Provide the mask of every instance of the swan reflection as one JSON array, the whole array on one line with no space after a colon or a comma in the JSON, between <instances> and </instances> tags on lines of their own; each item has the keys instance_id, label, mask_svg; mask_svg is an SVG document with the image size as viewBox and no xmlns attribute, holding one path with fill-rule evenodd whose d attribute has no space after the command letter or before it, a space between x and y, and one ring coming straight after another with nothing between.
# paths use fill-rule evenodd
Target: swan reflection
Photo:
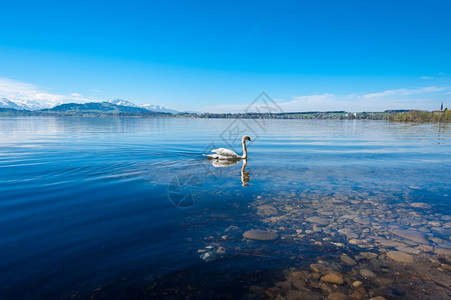
<instances>
[{"instance_id":1,"label":"swan reflection","mask_svg":"<svg viewBox=\"0 0 451 300\"><path fill-rule=\"evenodd\" d=\"M242 186L249 186L248 181L249 183L250 177L250 173L251 171L246 172L247 163L247 159L229 160L220 160L210 159L209 161L213 166L217 168L224 167L228 167L233 166L237 164L241 161L242 163L241 172L241 176Z\"/></svg>"},{"instance_id":2,"label":"swan reflection","mask_svg":"<svg viewBox=\"0 0 451 300\"><path fill-rule=\"evenodd\" d=\"M246 172L245 167L246 169L247 163L247 159L244 159L243 162L241 170L241 176L242 186L249 186L248 181L249 183L250 177L250 173L251 171Z\"/></svg>"}]
</instances>

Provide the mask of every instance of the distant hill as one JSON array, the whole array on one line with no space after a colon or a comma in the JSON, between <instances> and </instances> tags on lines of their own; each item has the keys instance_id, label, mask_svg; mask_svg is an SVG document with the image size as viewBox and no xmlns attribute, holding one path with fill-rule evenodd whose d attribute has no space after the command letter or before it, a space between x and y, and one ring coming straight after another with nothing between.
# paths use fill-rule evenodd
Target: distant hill
<instances>
[{"instance_id":1,"label":"distant hill","mask_svg":"<svg viewBox=\"0 0 451 300\"><path fill-rule=\"evenodd\" d=\"M51 108L32 111L28 110L20 110L12 108L0 108L0 115L7 116L139 116L143 117L162 116L170 116L173 114L161 112L153 112L143 108L117 105L105 102L92 102L83 104L75 103L71 103L59 105Z\"/></svg>"},{"instance_id":2,"label":"distant hill","mask_svg":"<svg viewBox=\"0 0 451 300\"><path fill-rule=\"evenodd\" d=\"M135 116L144 116L163 115L167 115L170 113L158 113L150 111L144 108L130 106L116 105L111 103L105 102L93 102L81 104L75 103L63 104L50 109L44 109L39 112L50 114L78 115L115 115L122 116L120 115Z\"/></svg>"}]
</instances>

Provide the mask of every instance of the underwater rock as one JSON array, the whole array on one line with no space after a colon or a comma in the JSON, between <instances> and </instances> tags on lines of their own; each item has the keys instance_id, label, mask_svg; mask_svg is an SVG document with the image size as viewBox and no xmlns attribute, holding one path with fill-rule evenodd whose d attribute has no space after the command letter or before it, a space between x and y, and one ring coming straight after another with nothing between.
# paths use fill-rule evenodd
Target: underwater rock
<instances>
[{"instance_id":1,"label":"underwater rock","mask_svg":"<svg viewBox=\"0 0 451 300\"><path fill-rule=\"evenodd\" d=\"M310 217L305 220L312 223L315 223L319 225L325 226L330 224L331 220L325 219L320 217L316 217Z\"/></svg>"},{"instance_id":2,"label":"underwater rock","mask_svg":"<svg viewBox=\"0 0 451 300\"><path fill-rule=\"evenodd\" d=\"M375 240L375 244L376 243L381 246L387 247L391 247L406 246L405 244L395 241L383 239L382 238L380 239Z\"/></svg>"},{"instance_id":3,"label":"underwater rock","mask_svg":"<svg viewBox=\"0 0 451 300\"><path fill-rule=\"evenodd\" d=\"M376 277L376 273L375 275L372 271L366 269L362 269L358 272L365 278L374 278Z\"/></svg>"},{"instance_id":4,"label":"underwater rock","mask_svg":"<svg viewBox=\"0 0 451 300\"><path fill-rule=\"evenodd\" d=\"M369 260L374 259L376 259L378 255L378 254L370 252L362 252L358 255Z\"/></svg>"},{"instance_id":5,"label":"underwater rock","mask_svg":"<svg viewBox=\"0 0 451 300\"><path fill-rule=\"evenodd\" d=\"M429 241L425 238L425 234L421 232L411 230L407 230L396 229L392 230L392 233L406 239L422 244L429 244Z\"/></svg>"},{"instance_id":6,"label":"underwater rock","mask_svg":"<svg viewBox=\"0 0 451 300\"><path fill-rule=\"evenodd\" d=\"M219 247L214 251L219 254L224 254L226 252L225 248L220 246L221 247Z\"/></svg>"},{"instance_id":7,"label":"underwater rock","mask_svg":"<svg viewBox=\"0 0 451 300\"><path fill-rule=\"evenodd\" d=\"M434 251L435 254L440 255L446 260L446 261L451 262L451 248L449 248L437 247Z\"/></svg>"},{"instance_id":8,"label":"underwater rock","mask_svg":"<svg viewBox=\"0 0 451 300\"><path fill-rule=\"evenodd\" d=\"M431 208L431 205L430 205L426 203L419 202L415 202L410 204L412 207L419 208L423 208L428 209L426 208Z\"/></svg>"},{"instance_id":9,"label":"underwater rock","mask_svg":"<svg viewBox=\"0 0 451 300\"><path fill-rule=\"evenodd\" d=\"M338 284L340 285L344 283L344 281L342 275L336 272L332 272L322 277L321 278L320 280L324 282Z\"/></svg>"},{"instance_id":10,"label":"underwater rock","mask_svg":"<svg viewBox=\"0 0 451 300\"><path fill-rule=\"evenodd\" d=\"M347 255L346 254L342 254L340 257L341 260L345 263L350 266L353 266L357 264L357 262L353 259Z\"/></svg>"},{"instance_id":11,"label":"underwater rock","mask_svg":"<svg viewBox=\"0 0 451 300\"><path fill-rule=\"evenodd\" d=\"M349 300L350 298L346 295L340 292L334 292L330 294L329 294L327 298L329 300Z\"/></svg>"},{"instance_id":12,"label":"underwater rock","mask_svg":"<svg viewBox=\"0 0 451 300\"><path fill-rule=\"evenodd\" d=\"M401 247L396 247L396 249L402 252L408 253L411 254L417 255L421 252L420 251L419 249L416 249L408 247L404 247L400 246Z\"/></svg>"},{"instance_id":13,"label":"underwater rock","mask_svg":"<svg viewBox=\"0 0 451 300\"><path fill-rule=\"evenodd\" d=\"M387 256L392 259L398 262L407 263L412 263L413 261L413 256L412 256L409 254L403 252L397 251L389 251L388 253L387 251Z\"/></svg>"},{"instance_id":14,"label":"underwater rock","mask_svg":"<svg viewBox=\"0 0 451 300\"><path fill-rule=\"evenodd\" d=\"M244 232L243 236L248 239L264 241L276 240L279 236L277 232L260 230L250 230L245 232Z\"/></svg>"},{"instance_id":15,"label":"underwater rock","mask_svg":"<svg viewBox=\"0 0 451 300\"><path fill-rule=\"evenodd\" d=\"M415 248L417 249L424 252L433 252L433 246L425 245L420 245L417 247Z\"/></svg>"},{"instance_id":16,"label":"underwater rock","mask_svg":"<svg viewBox=\"0 0 451 300\"><path fill-rule=\"evenodd\" d=\"M200 257L201 259L208 263L209 262L211 262L217 259L218 257L216 253L212 251L208 251L208 252L201 254Z\"/></svg>"},{"instance_id":17,"label":"underwater rock","mask_svg":"<svg viewBox=\"0 0 451 300\"><path fill-rule=\"evenodd\" d=\"M270 205L265 204L267 205L262 205L257 207L257 214L260 216L269 216L278 214L278 212L276 208Z\"/></svg>"}]
</instances>

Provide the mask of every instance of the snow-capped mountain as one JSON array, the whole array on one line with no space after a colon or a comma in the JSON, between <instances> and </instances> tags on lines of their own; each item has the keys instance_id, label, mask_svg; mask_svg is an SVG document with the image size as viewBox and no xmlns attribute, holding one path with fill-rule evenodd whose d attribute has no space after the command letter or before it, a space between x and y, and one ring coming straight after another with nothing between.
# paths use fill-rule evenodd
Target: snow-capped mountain
<instances>
[{"instance_id":1,"label":"snow-capped mountain","mask_svg":"<svg viewBox=\"0 0 451 300\"><path fill-rule=\"evenodd\" d=\"M137 105L129 101L121 99L113 99L106 101L106 102L117 105L124 106L134 107L138 107Z\"/></svg>"},{"instance_id":2,"label":"snow-capped mountain","mask_svg":"<svg viewBox=\"0 0 451 300\"><path fill-rule=\"evenodd\" d=\"M139 107L144 108L150 111L158 112L162 112L175 114L179 112L178 111L170 109L166 107L158 105L146 104L141 105L137 105L129 101L121 99L112 99L105 102L111 103L117 105L135 107Z\"/></svg>"},{"instance_id":3,"label":"snow-capped mountain","mask_svg":"<svg viewBox=\"0 0 451 300\"><path fill-rule=\"evenodd\" d=\"M143 104L138 106L146 109L150 111L161 112L171 113L174 114L178 113L178 111L170 109L164 106L148 104Z\"/></svg>"},{"instance_id":4,"label":"snow-capped mountain","mask_svg":"<svg viewBox=\"0 0 451 300\"><path fill-rule=\"evenodd\" d=\"M0 98L0 108L11 108L19 110L38 110L49 107L47 105L43 105L40 103L36 101L28 100L12 100L5 98Z\"/></svg>"}]
</instances>

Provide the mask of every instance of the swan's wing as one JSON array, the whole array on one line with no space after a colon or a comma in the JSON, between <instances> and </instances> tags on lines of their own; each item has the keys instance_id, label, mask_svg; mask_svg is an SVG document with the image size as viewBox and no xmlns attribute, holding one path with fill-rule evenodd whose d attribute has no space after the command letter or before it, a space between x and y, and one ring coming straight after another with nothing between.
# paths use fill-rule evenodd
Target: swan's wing
<instances>
[{"instance_id":1,"label":"swan's wing","mask_svg":"<svg viewBox=\"0 0 451 300\"><path fill-rule=\"evenodd\" d=\"M213 149L212 152L214 152L219 156L226 158L236 158L240 157L233 151L228 149L223 148L219 148L217 149Z\"/></svg>"}]
</instances>

